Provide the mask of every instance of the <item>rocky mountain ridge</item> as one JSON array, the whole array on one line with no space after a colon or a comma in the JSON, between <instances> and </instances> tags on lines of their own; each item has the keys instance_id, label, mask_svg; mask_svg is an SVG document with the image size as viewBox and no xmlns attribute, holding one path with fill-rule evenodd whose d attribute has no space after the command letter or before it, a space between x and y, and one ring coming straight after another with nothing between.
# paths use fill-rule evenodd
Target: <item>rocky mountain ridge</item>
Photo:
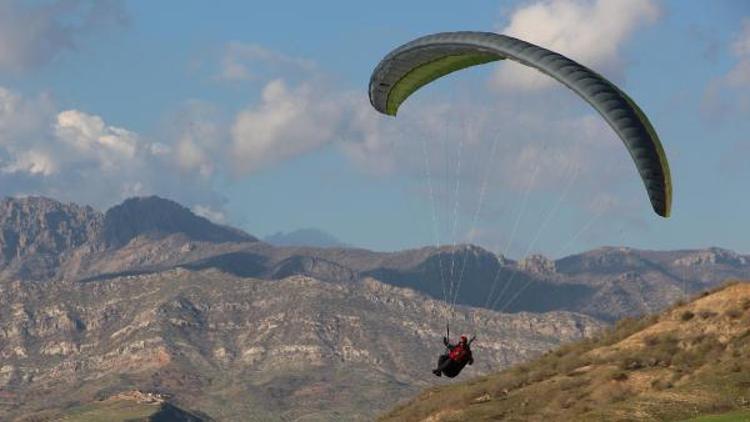
<instances>
[{"instance_id":1,"label":"rocky mountain ridge","mask_svg":"<svg viewBox=\"0 0 750 422\"><path fill-rule=\"evenodd\" d=\"M0 204L0 280L98 280L124 275L157 272L179 267L194 269L216 268L236 275L266 279L278 279L293 275L305 275L333 282L354 282L364 277L372 277L393 285L412 288L440 299L451 297L450 286L462 286L454 292L457 303L510 312L563 310L586 313L594 317L612 321L620 317L656 311L689 294L716 285L726 279L750 276L750 258L725 249L709 248L701 250L649 251L618 247L604 247L554 260L536 254L516 261L472 245L430 247L394 252L376 252L355 248L273 247L239 230L214 224L171 201L156 197L130 199L104 213L72 204L65 205L46 198L5 199Z\"/></svg>"}]
</instances>

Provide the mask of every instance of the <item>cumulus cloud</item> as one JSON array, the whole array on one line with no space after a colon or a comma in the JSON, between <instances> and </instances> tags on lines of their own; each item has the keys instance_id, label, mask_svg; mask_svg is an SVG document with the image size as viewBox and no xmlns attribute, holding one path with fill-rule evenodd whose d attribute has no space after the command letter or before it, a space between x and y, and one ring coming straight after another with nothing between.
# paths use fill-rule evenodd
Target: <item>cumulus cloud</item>
<instances>
[{"instance_id":1,"label":"cumulus cloud","mask_svg":"<svg viewBox=\"0 0 750 422\"><path fill-rule=\"evenodd\" d=\"M0 168L3 173L27 173L39 175L51 175L57 170L58 164L52 146L47 141L46 124L55 116L55 109L48 95L40 95L34 98L24 97L4 87L0 87Z\"/></svg>"},{"instance_id":2,"label":"cumulus cloud","mask_svg":"<svg viewBox=\"0 0 750 422\"><path fill-rule=\"evenodd\" d=\"M504 188L519 192L529 189L535 190L556 191L563 187L574 170L584 179L593 176L601 188L630 174L629 159L622 143L599 115L588 113L581 115L573 114L552 104L546 104L542 98L524 99L514 97L495 102L475 102L471 100L449 104L428 100L412 99L412 107L402 110L398 119L382 118L376 114L363 112L361 117L352 119L344 146L345 151L361 168L376 173L399 172L421 178L429 171L430 177L443 184L455 180L457 171L474 188L479 188L489 176ZM523 107L515 107L513 103L524 103ZM460 159L462 168L457 168Z\"/></svg>"},{"instance_id":3,"label":"cumulus cloud","mask_svg":"<svg viewBox=\"0 0 750 422\"><path fill-rule=\"evenodd\" d=\"M573 168L578 170L590 189L600 193L607 185L632 175L623 146L603 120L591 111L581 114L550 103L548 98L530 98L522 93L493 98L474 92L468 101L449 101L444 98L422 98L423 92L408 101L397 119L381 116L372 109L364 92L348 92L325 84L315 64L258 46L233 43L229 45L220 71L225 78L233 80L264 79L263 69L274 66L283 68L282 74L297 69L303 77L291 83L289 77L266 80L258 103L247 107L237 113L231 125L229 155L237 174L246 174L331 145L337 146L362 170L375 175L399 174L422 180L427 170L434 179L439 194L448 195L458 159L463 161L462 177L476 190L488 177L482 170L489 166L484 162L493 146L497 151L491 176L503 187L519 193L527 187L530 174L536 167L540 173L531 189L557 191L564 185ZM528 4L516 10L503 31L560 51L599 69L619 69L625 63L620 57L622 47L636 29L659 19L659 8L650 0L611 1L597 0L554 0ZM546 78L534 79L534 73L523 73L523 67L502 64L492 79L497 83L511 82L515 87L547 86ZM185 163L198 163L203 154L188 144L183 152ZM246 65L237 66L240 57L244 57Z\"/></svg>"},{"instance_id":4,"label":"cumulus cloud","mask_svg":"<svg viewBox=\"0 0 750 422\"><path fill-rule=\"evenodd\" d=\"M514 90L498 97L469 88L457 98L448 98L439 91L419 92L404 105L396 119L380 115L371 108L365 91L347 91L330 84L315 66L302 66L293 58L259 48L250 50L253 66L225 73L227 80L261 82L259 100L242 108L231 119L228 132L208 149L205 142L176 143L171 146L184 168L199 168L201 163L226 161L238 176L245 176L326 147L338 149L361 171L374 175L399 177L406 188L437 204L441 240L455 238L454 233L470 233L470 239L502 238L502 234L487 229L489 216L510 215L527 191L531 193L529 210L552 201L571 184L565 206L574 204L579 213L589 215L616 214L634 202L650 209L636 171L624 146L604 120L576 98L560 98ZM635 10L621 12L607 41L615 45L583 49L575 43L578 35L570 36L561 50L567 54L587 51L593 62L623 64L618 57L621 47L636 27L657 18L658 10L649 2L634 2ZM571 25L619 11L602 2L557 1L539 3L543 8L570 6L572 11L566 21ZM307 69L291 77L266 78L263 72L250 72L269 62L283 62L286 68ZM514 28L525 28L528 21L520 12L519 18L510 22ZM463 224L474 226L453 228L455 203ZM590 13L582 10L587 3L597 7ZM216 149L228 151L224 157L210 152ZM480 207L477 200L482 194L486 198Z\"/></svg>"},{"instance_id":5,"label":"cumulus cloud","mask_svg":"<svg viewBox=\"0 0 750 422\"><path fill-rule=\"evenodd\" d=\"M20 152L15 158L15 160L1 168L4 173L12 173L25 172L31 175L36 175L49 176L55 173L58 169L58 165L54 158L47 151L31 150Z\"/></svg>"},{"instance_id":6,"label":"cumulus cloud","mask_svg":"<svg viewBox=\"0 0 750 422\"><path fill-rule=\"evenodd\" d=\"M79 110L60 110L48 96L26 97L5 88L0 88L0 185L4 186L4 195L26 194L43 195L102 207L107 207L128 197L155 194L165 195L187 204L198 203L215 210L220 209L224 200L198 171L179 172L180 162L173 145L160 142L153 142L133 131L108 123L100 116Z\"/></svg>"},{"instance_id":7,"label":"cumulus cloud","mask_svg":"<svg viewBox=\"0 0 750 422\"><path fill-rule=\"evenodd\" d=\"M507 24L499 32L531 42L561 53L583 64L606 74L621 76L623 63L621 52L622 48L639 27L656 22L660 15L659 6L652 0L544 0L521 6L512 13ZM538 89L553 86L555 82L548 77L524 66L507 63L498 67L492 79L493 86L503 89Z\"/></svg>"},{"instance_id":8,"label":"cumulus cloud","mask_svg":"<svg viewBox=\"0 0 750 422\"><path fill-rule=\"evenodd\" d=\"M709 116L722 117L737 111L745 111L750 110L750 96L748 92L750 88L750 18L744 18L737 34L733 38L729 47L729 51L735 62L728 72L710 81L705 90L703 101L703 109Z\"/></svg>"},{"instance_id":9,"label":"cumulus cloud","mask_svg":"<svg viewBox=\"0 0 750 422\"><path fill-rule=\"evenodd\" d=\"M363 171L378 175L391 175L404 188L420 197L425 207L432 241L449 244L454 240L477 243L499 251L508 243L515 220L522 214L512 247L507 252L515 256L524 254L538 231L537 245L559 246L587 225L585 233L605 230L616 222L641 228L651 208L637 172L627 151L619 138L598 114L580 112L548 103L543 97L519 98L511 96L495 101L479 100L475 97L450 104L429 95L409 99L410 105L401 109L397 119L382 117L372 112L354 124L342 145L347 156ZM609 225L587 224L591 220L608 221ZM547 226L539 230L539 226L545 221Z\"/></svg>"},{"instance_id":10,"label":"cumulus cloud","mask_svg":"<svg viewBox=\"0 0 750 422\"><path fill-rule=\"evenodd\" d=\"M171 118L170 131L166 138L173 140L171 145L158 144L152 148L154 154L166 154L171 153L180 171L184 173L196 173L205 178L214 175L218 167L224 166L225 158L227 151L227 139L228 135L223 118L215 107L207 103L193 100L187 103Z\"/></svg>"},{"instance_id":11,"label":"cumulus cloud","mask_svg":"<svg viewBox=\"0 0 750 422\"><path fill-rule=\"evenodd\" d=\"M102 168L115 169L124 165L129 165L134 158L139 144L136 134L120 127L106 125L101 117L76 110L66 110L58 113L54 127L56 138L66 143L76 151L76 157L96 160Z\"/></svg>"},{"instance_id":12,"label":"cumulus cloud","mask_svg":"<svg viewBox=\"0 0 750 422\"><path fill-rule=\"evenodd\" d=\"M215 209L209 205L198 204L193 206L191 210L197 215L201 216L219 224L227 224L227 217L224 211Z\"/></svg>"},{"instance_id":13,"label":"cumulus cloud","mask_svg":"<svg viewBox=\"0 0 750 422\"><path fill-rule=\"evenodd\" d=\"M54 115L55 111L54 105L48 95L43 94L33 98L24 97L6 88L0 86L0 145L11 147L18 144L20 139L24 139L35 132L49 120Z\"/></svg>"},{"instance_id":14,"label":"cumulus cloud","mask_svg":"<svg viewBox=\"0 0 750 422\"><path fill-rule=\"evenodd\" d=\"M282 160L291 158L314 150L334 141L337 136L337 129L341 124L345 105L338 101L338 98L316 91L314 84L306 83L291 88L282 80L269 81L263 88L260 104L250 106L237 114L231 129L233 164L238 173L247 173L271 166Z\"/></svg>"},{"instance_id":15,"label":"cumulus cloud","mask_svg":"<svg viewBox=\"0 0 750 422\"><path fill-rule=\"evenodd\" d=\"M65 51L75 49L81 38L99 28L125 24L126 18L120 0L62 0L32 4L17 0L0 0L0 70L21 71L47 64Z\"/></svg>"},{"instance_id":16,"label":"cumulus cloud","mask_svg":"<svg viewBox=\"0 0 750 422\"><path fill-rule=\"evenodd\" d=\"M398 151L396 143L404 141L404 130L408 129L401 122L374 112L366 96L352 93L342 99L346 107L346 125L342 131L342 149L349 159L356 163L358 168L367 173L380 176L398 172L397 165L408 165L403 162L398 163L396 155ZM403 148L409 148L411 143L405 143Z\"/></svg>"},{"instance_id":17,"label":"cumulus cloud","mask_svg":"<svg viewBox=\"0 0 750 422\"><path fill-rule=\"evenodd\" d=\"M735 38L731 46L731 50L737 61L734 67L730 70L726 76L726 82L731 86L750 86L750 18L744 18L739 34Z\"/></svg>"},{"instance_id":18,"label":"cumulus cloud","mask_svg":"<svg viewBox=\"0 0 750 422\"><path fill-rule=\"evenodd\" d=\"M228 81L238 81L259 80L276 78L283 73L297 73L308 74L316 69L313 61L306 59L290 56L267 48L260 45L237 42L232 42L225 47L217 79Z\"/></svg>"},{"instance_id":19,"label":"cumulus cloud","mask_svg":"<svg viewBox=\"0 0 750 422\"><path fill-rule=\"evenodd\" d=\"M223 201L214 191L212 182L233 170L234 176L245 176L326 147L337 149L358 168L370 174L402 177L411 190L445 204L459 202L459 212L473 220L480 191L486 190L485 215L506 213L510 203L518 202L526 190L548 195L562 190L574 174L578 174L571 196L598 209L603 194L617 195L617 186L638 178L621 143L598 114L558 106L545 96L514 92L498 97L470 91L463 100L448 99L437 91L417 94L406 103L397 119L382 116L371 108L365 90L348 91L337 88L311 63L257 46L230 44L218 74L221 79L260 85L259 99L231 113L222 112L206 103L191 101L169 119L169 131L155 140L83 110L60 110L47 96L25 97L0 88L0 182L20 192L43 194L98 205L109 205L127 196L169 193L171 197L193 206L195 212L221 223L226 218L221 209ZM461 228L456 233L471 232L472 239L493 237L485 227ZM617 48L591 55L611 60L626 36L622 34L616 41ZM585 4L577 0L538 3L546 7ZM525 29L523 14L508 25ZM447 205L441 219L453 215L452 205ZM427 173L434 186L426 188Z\"/></svg>"},{"instance_id":20,"label":"cumulus cloud","mask_svg":"<svg viewBox=\"0 0 750 422\"><path fill-rule=\"evenodd\" d=\"M730 45L730 50L736 61L734 65L726 74L710 83L707 89L704 101L704 106L712 114L730 114L738 110L742 112L750 111L750 18L745 18L742 22L739 32L735 35ZM719 168L722 172L735 175L747 172L747 158L750 151L750 140L745 134L745 139L740 139L734 142L722 155L719 161Z\"/></svg>"}]
</instances>

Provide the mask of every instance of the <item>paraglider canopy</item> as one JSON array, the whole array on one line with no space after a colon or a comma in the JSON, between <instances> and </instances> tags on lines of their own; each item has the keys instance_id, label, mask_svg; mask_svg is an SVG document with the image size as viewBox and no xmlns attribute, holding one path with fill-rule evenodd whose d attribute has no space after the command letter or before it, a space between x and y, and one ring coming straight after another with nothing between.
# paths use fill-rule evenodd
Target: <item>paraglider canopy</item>
<instances>
[{"instance_id":1,"label":"paraglider canopy","mask_svg":"<svg viewBox=\"0 0 750 422\"><path fill-rule=\"evenodd\" d=\"M594 71L562 55L519 39L489 32L447 32L428 35L414 40L390 52L378 65L373 72L369 86L370 101L374 108L384 114L395 116L401 104L413 93L423 86L445 75L468 67L505 59L509 59L539 70L567 86L594 107L604 118L622 140L630 154L643 181L653 208L658 215L666 218L670 215L672 196L672 185L668 162L657 133L646 116L630 97L609 81Z\"/></svg>"}]
</instances>

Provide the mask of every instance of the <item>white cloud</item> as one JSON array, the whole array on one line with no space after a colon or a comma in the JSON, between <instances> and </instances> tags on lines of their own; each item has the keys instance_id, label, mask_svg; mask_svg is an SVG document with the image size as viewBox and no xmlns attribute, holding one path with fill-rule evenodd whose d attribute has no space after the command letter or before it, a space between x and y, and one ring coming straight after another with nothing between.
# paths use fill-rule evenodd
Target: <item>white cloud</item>
<instances>
[{"instance_id":1,"label":"white cloud","mask_svg":"<svg viewBox=\"0 0 750 422\"><path fill-rule=\"evenodd\" d=\"M730 46L730 50L736 62L728 72L720 78L709 83L704 98L704 108L712 112L716 112L720 115L726 115L738 110L742 112L750 111L750 18L744 18L739 31L734 37ZM741 139L732 143L719 159L718 166L722 172L735 175L747 172L747 158L750 153L750 139Z\"/></svg>"},{"instance_id":2,"label":"white cloud","mask_svg":"<svg viewBox=\"0 0 750 422\"><path fill-rule=\"evenodd\" d=\"M58 170L58 165L50 154L44 151L28 150L20 153L15 157L15 161L7 165L2 167L2 171L6 173L12 173L25 172L34 175L39 175L48 176L53 174Z\"/></svg>"},{"instance_id":3,"label":"white cloud","mask_svg":"<svg viewBox=\"0 0 750 422\"><path fill-rule=\"evenodd\" d=\"M279 74L286 72L299 72L307 74L315 70L314 62L310 60L289 56L256 44L247 44L233 41L226 46L221 62L221 68L217 76L219 80L234 81L259 80L279 77Z\"/></svg>"},{"instance_id":4,"label":"white cloud","mask_svg":"<svg viewBox=\"0 0 750 422\"><path fill-rule=\"evenodd\" d=\"M214 209L210 206L201 204L197 204L190 209L197 215L201 216L210 220L213 222L221 224L227 224L227 219L226 215L223 211Z\"/></svg>"},{"instance_id":5,"label":"white cloud","mask_svg":"<svg viewBox=\"0 0 750 422\"><path fill-rule=\"evenodd\" d=\"M198 169L180 170L175 144L181 137L167 138L166 143L152 142L133 131L109 124L102 117L79 110L59 110L48 96L27 97L0 86L0 183L4 188L4 195L24 194L49 196L62 200L68 200L106 208L130 196L155 194L165 195L186 204L201 203L219 210L224 201ZM216 155L220 152L210 151Z\"/></svg>"},{"instance_id":6,"label":"white cloud","mask_svg":"<svg viewBox=\"0 0 750 422\"><path fill-rule=\"evenodd\" d=\"M80 37L97 28L105 26L122 25L126 20L120 1L108 0L63 0L32 3L14 0L0 0L0 70L20 71L47 64L64 51L75 49Z\"/></svg>"},{"instance_id":7,"label":"white cloud","mask_svg":"<svg viewBox=\"0 0 750 422\"><path fill-rule=\"evenodd\" d=\"M396 172L396 142L403 142L400 121L375 113L365 95L352 95L347 97L347 124L346 133L341 136L345 139L342 147L347 156L355 162L359 168L369 173L377 175L383 175Z\"/></svg>"},{"instance_id":8,"label":"white cloud","mask_svg":"<svg viewBox=\"0 0 750 422\"><path fill-rule=\"evenodd\" d=\"M138 146L138 138L136 134L125 129L106 125L101 117L76 110L61 111L57 116L54 128L55 134L58 139L70 145L82 157L96 159L103 168L114 169L125 165L135 157Z\"/></svg>"},{"instance_id":9,"label":"white cloud","mask_svg":"<svg viewBox=\"0 0 750 422\"><path fill-rule=\"evenodd\" d=\"M163 156L171 153L172 152L172 148L170 146L160 142L157 142L150 145L149 148L150 153L155 156Z\"/></svg>"},{"instance_id":10,"label":"white cloud","mask_svg":"<svg viewBox=\"0 0 750 422\"><path fill-rule=\"evenodd\" d=\"M282 80L277 79L266 84L263 90L260 104L249 107L237 114L231 130L232 145L231 152L234 168L240 173L247 173L268 167L279 162L314 150L334 141L342 120L345 104L338 102L338 98L315 90L312 84L307 83L291 88Z\"/></svg>"},{"instance_id":11,"label":"white cloud","mask_svg":"<svg viewBox=\"0 0 750 422\"><path fill-rule=\"evenodd\" d=\"M418 93L400 110L398 118L385 117L373 110L364 91L345 91L320 82L323 78L315 71L298 83L290 83L288 79L274 79L264 84L259 102L240 111L235 115L229 135L229 160L238 174L248 174L329 146L338 147L361 171L379 176L393 176L399 178L404 187L437 204L439 237L444 241L453 237L453 203L458 204L458 213L463 216L456 233L470 233L469 237L487 244L508 234L488 229L499 215L515 219L513 212L527 189L531 189L532 204L554 203L566 186L572 186L563 207L572 206L581 215L618 214L626 207L635 213L650 208L637 173L624 146L604 120L582 104L571 107L571 98L551 98L547 95L530 95L525 92L510 92L500 98L474 91L450 100L438 92ZM479 192L486 189L486 199L477 226L468 227L476 212ZM196 163L201 154L185 154ZM432 193L427 186L426 170L430 175ZM460 188L456 189L456 174L460 176ZM530 173L538 173L529 186ZM631 202L647 208L633 209ZM620 201L613 206L612 197Z\"/></svg>"},{"instance_id":12,"label":"white cloud","mask_svg":"<svg viewBox=\"0 0 750 422\"><path fill-rule=\"evenodd\" d=\"M172 162L182 175L193 174L208 179L226 166L229 145L228 120L220 113L216 107L206 102L195 100L190 100L185 103L175 112L168 117L166 126L167 131L160 136L165 141L156 143L150 147L151 154L155 156L162 156Z\"/></svg>"},{"instance_id":13,"label":"white cloud","mask_svg":"<svg viewBox=\"0 0 750 422\"><path fill-rule=\"evenodd\" d=\"M471 184L470 189L479 189L488 177L493 177L494 184L520 193L528 188L531 174L538 173L533 181L532 190L557 191L565 185L573 171L579 171L580 185L595 183L602 189L607 185L636 175L624 146L614 132L598 114L577 115L537 97L521 100L516 97L506 97L494 102L468 100L448 104L441 100L413 98L411 107L402 110L398 118L383 117L371 111L369 104L363 109L350 107L354 112L343 148L360 168L376 174L399 173L422 179L426 176L425 164L430 163L429 173L435 183L452 183L458 170L465 182ZM445 186L435 186L436 191L451 192ZM457 169L459 158L462 168Z\"/></svg>"},{"instance_id":14,"label":"white cloud","mask_svg":"<svg viewBox=\"0 0 750 422\"><path fill-rule=\"evenodd\" d=\"M19 143L19 139L26 141L29 136L34 135L38 132L39 128L44 126L55 112L53 103L47 95L41 95L35 98L26 98L13 92L6 88L0 86L0 145L12 146Z\"/></svg>"},{"instance_id":15,"label":"white cloud","mask_svg":"<svg viewBox=\"0 0 750 422\"><path fill-rule=\"evenodd\" d=\"M723 117L737 111L744 112L750 109L750 96L748 92L750 88L750 18L744 18L739 31L732 39L729 50L735 62L728 72L711 80L706 87L702 104L703 110L712 116Z\"/></svg>"},{"instance_id":16,"label":"white cloud","mask_svg":"<svg viewBox=\"0 0 750 422\"><path fill-rule=\"evenodd\" d=\"M187 137L180 140L176 146L175 150L175 154L177 162L181 168L189 170L197 169L202 174L209 175L213 172L213 167L208 160L204 152L191 137Z\"/></svg>"},{"instance_id":17,"label":"white cloud","mask_svg":"<svg viewBox=\"0 0 750 422\"><path fill-rule=\"evenodd\" d=\"M659 6L652 0L545 0L522 6L513 12L508 23L500 32L512 36L534 43L567 56L583 64L606 74L620 75L623 60L620 56L622 47L639 27L656 22L660 14ZM493 86L506 89L536 89L549 87L555 84L550 78L525 66L509 63L504 63L497 68L492 81Z\"/></svg>"},{"instance_id":18,"label":"white cloud","mask_svg":"<svg viewBox=\"0 0 750 422\"><path fill-rule=\"evenodd\" d=\"M734 67L730 70L726 76L726 81L729 86L750 86L750 18L744 18L741 29L735 38L731 46L731 50L737 61Z\"/></svg>"}]
</instances>

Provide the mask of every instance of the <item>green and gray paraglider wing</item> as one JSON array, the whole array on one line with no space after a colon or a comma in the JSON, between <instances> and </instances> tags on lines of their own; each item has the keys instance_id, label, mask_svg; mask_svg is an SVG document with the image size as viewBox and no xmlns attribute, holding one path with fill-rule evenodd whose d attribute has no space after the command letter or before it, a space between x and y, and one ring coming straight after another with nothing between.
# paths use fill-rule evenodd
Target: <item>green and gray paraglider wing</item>
<instances>
[{"instance_id":1,"label":"green and gray paraglider wing","mask_svg":"<svg viewBox=\"0 0 750 422\"><path fill-rule=\"evenodd\" d=\"M488 32L449 32L425 36L412 41L390 52L376 67L371 78L369 88L370 101L374 108L385 114L395 116L401 104L413 93L421 87L445 75L465 68L498 60L509 59L539 70L565 85L593 106L605 119L622 140L633 159L645 186L654 211L662 217L669 217L671 208L672 188L669 166L659 138L648 119L631 98L612 83L594 71L562 55L516 38Z\"/></svg>"}]
</instances>

